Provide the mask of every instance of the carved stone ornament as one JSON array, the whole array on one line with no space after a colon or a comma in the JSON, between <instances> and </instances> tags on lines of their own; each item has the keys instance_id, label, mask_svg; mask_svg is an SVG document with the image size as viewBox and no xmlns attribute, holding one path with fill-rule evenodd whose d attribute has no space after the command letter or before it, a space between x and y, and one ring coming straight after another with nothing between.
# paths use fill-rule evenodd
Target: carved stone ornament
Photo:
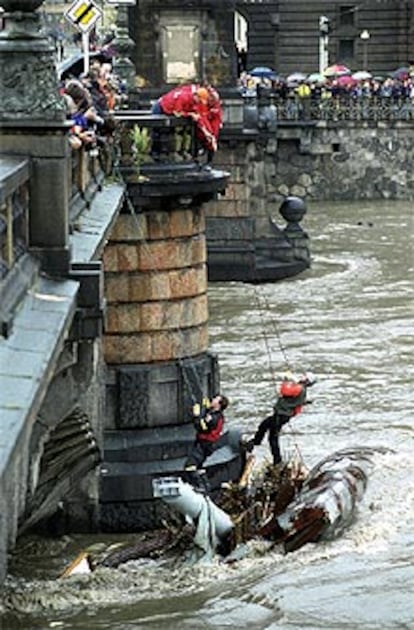
<instances>
[{"instance_id":1,"label":"carved stone ornament","mask_svg":"<svg viewBox=\"0 0 414 630\"><path fill-rule=\"evenodd\" d=\"M59 93L58 89L56 68L52 57L48 54L42 54L23 56L14 56L10 58L0 54L0 92L2 96L0 103L0 119L36 119L60 121L65 119L65 111L64 102Z\"/></svg>"},{"instance_id":2,"label":"carved stone ornament","mask_svg":"<svg viewBox=\"0 0 414 630\"><path fill-rule=\"evenodd\" d=\"M4 11L4 29L0 33L0 120L25 120L63 121L65 117L65 109L64 102L59 93L58 79L53 50L41 30L39 16L35 11L42 3L42 0L4 0L0 0Z\"/></svg>"}]
</instances>

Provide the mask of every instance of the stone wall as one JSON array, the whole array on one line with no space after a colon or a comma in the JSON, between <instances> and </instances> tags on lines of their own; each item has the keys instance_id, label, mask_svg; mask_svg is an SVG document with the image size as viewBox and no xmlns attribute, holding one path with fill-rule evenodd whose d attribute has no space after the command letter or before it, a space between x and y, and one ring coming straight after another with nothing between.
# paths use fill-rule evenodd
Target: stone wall
<instances>
[{"instance_id":1,"label":"stone wall","mask_svg":"<svg viewBox=\"0 0 414 630\"><path fill-rule=\"evenodd\" d=\"M379 123L375 126L365 126L349 123L329 127L326 123L320 122L311 127L278 126L276 137L269 135L267 142L263 144L253 141L246 148L243 144L230 151L227 147L221 160L232 173L232 182L238 183L240 177L238 167L233 170L232 165L243 152L246 172L246 183L248 190L243 192L243 199L250 197L250 207L253 214L260 219L265 218L272 204L290 194L311 200L343 200L384 199L409 200L414 198L414 180L412 150L414 139L414 125L402 122L390 124Z\"/></svg>"}]
</instances>

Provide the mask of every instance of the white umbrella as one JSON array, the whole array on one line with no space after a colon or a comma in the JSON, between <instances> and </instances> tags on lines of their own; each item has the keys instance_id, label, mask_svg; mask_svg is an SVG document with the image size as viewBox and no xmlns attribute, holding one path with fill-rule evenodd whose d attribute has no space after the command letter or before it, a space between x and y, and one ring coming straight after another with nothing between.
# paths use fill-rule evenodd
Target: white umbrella
<instances>
[{"instance_id":1,"label":"white umbrella","mask_svg":"<svg viewBox=\"0 0 414 630\"><path fill-rule=\"evenodd\" d=\"M294 84L295 83L299 83L305 81L307 76L303 73L299 72L294 72L287 77L287 82L290 83Z\"/></svg>"},{"instance_id":2,"label":"white umbrella","mask_svg":"<svg viewBox=\"0 0 414 630\"><path fill-rule=\"evenodd\" d=\"M356 71L356 72L352 74L352 78L358 81L371 79L372 77L371 73L367 71L363 70L359 70L361 71Z\"/></svg>"}]
</instances>

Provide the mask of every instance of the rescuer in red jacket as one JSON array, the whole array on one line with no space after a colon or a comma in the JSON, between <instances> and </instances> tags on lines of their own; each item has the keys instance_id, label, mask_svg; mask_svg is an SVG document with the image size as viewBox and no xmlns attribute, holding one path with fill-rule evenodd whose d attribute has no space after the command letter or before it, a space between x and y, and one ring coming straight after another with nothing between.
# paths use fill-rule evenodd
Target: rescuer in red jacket
<instances>
[{"instance_id":1,"label":"rescuer in red jacket","mask_svg":"<svg viewBox=\"0 0 414 630\"><path fill-rule=\"evenodd\" d=\"M282 460L279 443L279 436L282 426L288 423L291 418L297 415L302 411L303 405L309 403L306 399L307 388L314 384L315 380L312 374L306 374L297 380L290 378L285 379L281 384L279 390L279 394L272 414L264 419L260 424L249 446L253 447L262 443L261 442L268 431L268 439L274 465L280 464Z\"/></svg>"},{"instance_id":2,"label":"rescuer in red jacket","mask_svg":"<svg viewBox=\"0 0 414 630\"><path fill-rule=\"evenodd\" d=\"M195 404L193 408L193 420L196 431L196 438L192 446L184 466L185 473L184 478L190 482L197 486L203 485L201 479L199 472L202 467L205 460L213 453L222 434L225 420L223 411L228 407L228 399L224 396L219 394L210 400L206 400L204 405Z\"/></svg>"},{"instance_id":3,"label":"rescuer in red jacket","mask_svg":"<svg viewBox=\"0 0 414 630\"><path fill-rule=\"evenodd\" d=\"M196 122L197 137L203 146L208 151L210 160L217 149L219 132L222 126L223 120L222 109L219 95L217 91L210 86L205 87L198 84L186 84L172 89L157 100L152 107L152 114L158 114L173 115L186 117L190 117Z\"/></svg>"}]
</instances>

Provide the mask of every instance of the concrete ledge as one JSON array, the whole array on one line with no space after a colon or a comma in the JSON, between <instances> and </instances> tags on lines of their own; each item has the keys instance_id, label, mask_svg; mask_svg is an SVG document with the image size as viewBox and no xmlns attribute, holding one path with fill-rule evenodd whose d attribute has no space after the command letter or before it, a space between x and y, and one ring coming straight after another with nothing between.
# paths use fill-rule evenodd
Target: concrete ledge
<instances>
[{"instance_id":1,"label":"concrete ledge","mask_svg":"<svg viewBox=\"0 0 414 630\"><path fill-rule=\"evenodd\" d=\"M28 294L15 318L13 331L8 339L0 339L0 476L3 475L17 439L29 418L33 418L39 409L48 385L53 374L57 360L69 331L75 310L79 283L72 281L57 281L41 278Z\"/></svg>"},{"instance_id":2,"label":"concrete ledge","mask_svg":"<svg viewBox=\"0 0 414 630\"><path fill-rule=\"evenodd\" d=\"M72 249L72 263L86 262L99 258L105 245L107 237L111 230L123 202L124 194L124 186L119 184L111 184L104 187L104 189L96 195L89 209L84 211L76 222L76 226L73 233L70 237L70 241Z\"/></svg>"}]
</instances>

